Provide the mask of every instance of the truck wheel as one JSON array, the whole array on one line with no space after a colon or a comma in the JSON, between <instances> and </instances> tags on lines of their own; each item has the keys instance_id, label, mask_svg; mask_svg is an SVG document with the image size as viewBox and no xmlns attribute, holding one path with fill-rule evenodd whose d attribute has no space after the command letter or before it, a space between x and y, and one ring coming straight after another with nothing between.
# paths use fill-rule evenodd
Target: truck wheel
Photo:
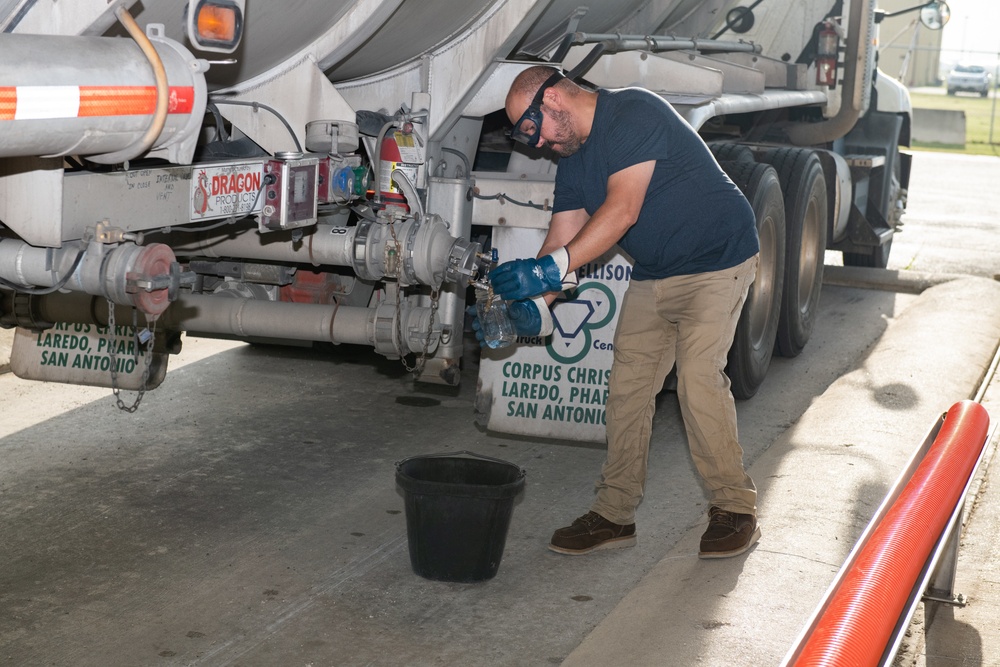
<instances>
[{"instance_id":1,"label":"truck wheel","mask_svg":"<svg viewBox=\"0 0 1000 667\"><path fill-rule=\"evenodd\" d=\"M718 162L743 162L753 164L755 160L753 153L749 147L739 144L722 142L709 143L709 147Z\"/></svg>"},{"instance_id":2,"label":"truck wheel","mask_svg":"<svg viewBox=\"0 0 1000 667\"><path fill-rule=\"evenodd\" d=\"M824 259L827 240L827 218L828 214L826 182L819 158L814 152L806 149L783 148L769 151L762 156L762 161L770 164L776 169L784 194L786 242L786 257L782 305L777 334L777 350L783 357L794 357L801 353L811 335L818 313L824 266Z\"/></svg>"},{"instance_id":3,"label":"truck wheel","mask_svg":"<svg viewBox=\"0 0 1000 667\"><path fill-rule=\"evenodd\" d=\"M736 328L734 341L729 351L726 372L732 382L731 390L735 398L742 400L750 398L757 392L765 377L773 354L781 306L785 256L785 214L779 178L771 165L742 162L721 162L722 167L747 198L754 212L760 245L760 261L755 280L750 289Z\"/></svg>"}]
</instances>

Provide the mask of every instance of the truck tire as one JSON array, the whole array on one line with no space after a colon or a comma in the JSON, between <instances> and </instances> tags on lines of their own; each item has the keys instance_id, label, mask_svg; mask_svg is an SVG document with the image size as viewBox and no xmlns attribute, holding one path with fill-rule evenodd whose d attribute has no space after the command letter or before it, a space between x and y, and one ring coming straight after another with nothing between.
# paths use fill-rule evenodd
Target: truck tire
<instances>
[{"instance_id":1,"label":"truck tire","mask_svg":"<svg viewBox=\"0 0 1000 667\"><path fill-rule=\"evenodd\" d=\"M828 209L826 184L821 162L815 152L806 149L782 148L765 152L760 160L772 165L777 172L784 196L786 243L786 256L782 304L777 333L777 350L783 357L794 357L801 353L810 337L817 317L823 277L828 228Z\"/></svg>"},{"instance_id":2,"label":"truck tire","mask_svg":"<svg viewBox=\"0 0 1000 667\"><path fill-rule=\"evenodd\" d=\"M710 149L718 162L744 162L752 164L756 161L750 148L744 145L725 142L717 142L708 144Z\"/></svg>"},{"instance_id":3,"label":"truck tire","mask_svg":"<svg viewBox=\"0 0 1000 667\"><path fill-rule=\"evenodd\" d=\"M731 390L735 398L742 400L750 398L757 392L765 377L773 354L781 306L785 256L785 214L779 179L773 167L766 164L727 161L720 164L747 198L754 212L760 244L760 261L755 280L750 289L736 328L734 341L729 351L726 372L731 381Z\"/></svg>"}]
</instances>

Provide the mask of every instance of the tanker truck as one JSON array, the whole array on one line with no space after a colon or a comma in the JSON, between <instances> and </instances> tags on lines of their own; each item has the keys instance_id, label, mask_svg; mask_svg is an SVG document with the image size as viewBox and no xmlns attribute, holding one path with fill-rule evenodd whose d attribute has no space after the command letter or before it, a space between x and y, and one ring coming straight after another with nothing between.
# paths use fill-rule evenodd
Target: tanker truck
<instances>
[{"instance_id":1,"label":"tanker truck","mask_svg":"<svg viewBox=\"0 0 1000 667\"><path fill-rule=\"evenodd\" d=\"M737 398L749 398L762 386L772 355L796 356L816 328L825 251L840 251L846 265L884 267L905 206L909 174L910 103L905 88L877 70L877 23L886 15L873 0L629 0L583 4L573 0L80 0L70 3L0 0L0 326L16 329L11 366L20 377L136 390L135 409L144 392L160 383L183 335L366 346L405 365L417 381L456 386L461 377L467 304L495 261L535 255L548 224L557 160L552 155L511 142L503 108L508 87L519 72L538 63L557 67L584 87L641 86L663 97L697 130L754 208L761 245L761 268L741 316L727 371ZM603 408L618 302L631 275L630 259L617 250L579 270L579 286L555 302L553 336L481 353L476 411L487 428L505 432L603 441ZM948 21L945 2L908 6L932 29Z\"/></svg>"}]
</instances>

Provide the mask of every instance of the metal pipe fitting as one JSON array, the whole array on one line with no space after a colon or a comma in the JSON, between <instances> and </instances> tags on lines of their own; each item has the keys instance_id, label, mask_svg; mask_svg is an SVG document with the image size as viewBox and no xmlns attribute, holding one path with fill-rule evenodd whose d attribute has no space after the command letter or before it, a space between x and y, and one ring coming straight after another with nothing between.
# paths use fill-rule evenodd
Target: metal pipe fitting
<instances>
[{"instance_id":1,"label":"metal pipe fitting","mask_svg":"<svg viewBox=\"0 0 1000 667\"><path fill-rule=\"evenodd\" d=\"M77 291L110 299L117 304L134 306L151 317L159 316L168 307L172 291L176 292L182 279L173 252L164 244L137 245L131 242L111 246L92 241L88 243L67 244L61 248L38 248L16 239L0 239L0 278L24 289L16 290L29 293L51 288Z\"/></svg>"},{"instance_id":2,"label":"metal pipe fitting","mask_svg":"<svg viewBox=\"0 0 1000 667\"><path fill-rule=\"evenodd\" d=\"M175 300L158 319L158 326L168 330L246 338L267 338L365 345L390 358L398 358L400 354L435 352L440 339L441 325L431 326L432 308L414 305L410 300L403 300L398 307L387 303L375 308L281 302L235 297L231 294L221 295L188 294ZM108 320L107 300L78 293L57 293L29 297L22 310L31 312L35 321L107 326ZM1 323L5 326L24 325L14 319L15 313L13 306L4 308ZM116 314L120 321L130 320L132 313L126 308L118 308Z\"/></svg>"},{"instance_id":3,"label":"metal pipe fitting","mask_svg":"<svg viewBox=\"0 0 1000 667\"><path fill-rule=\"evenodd\" d=\"M303 263L315 266L345 266L353 268L360 278L368 280L397 279L401 285L427 285L438 288L445 282L455 282L464 286L475 272L475 258L480 249L480 244L451 236L444 222L438 216L432 215L422 219L410 218L397 222L363 220L355 226L347 227L319 224L313 233L296 242L291 235L270 234L265 238L248 229L234 236L199 236L172 247L179 256L220 258L233 257L259 260Z\"/></svg>"}]
</instances>

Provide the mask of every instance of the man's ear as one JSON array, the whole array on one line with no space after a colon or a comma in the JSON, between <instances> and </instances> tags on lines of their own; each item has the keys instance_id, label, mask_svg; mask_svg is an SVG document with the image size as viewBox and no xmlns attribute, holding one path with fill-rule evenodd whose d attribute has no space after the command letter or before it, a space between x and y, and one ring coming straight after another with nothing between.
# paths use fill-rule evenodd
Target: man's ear
<instances>
[{"instance_id":1,"label":"man's ear","mask_svg":"<svg viewBox=\"0 0 1000 667\"><path fill-rule=\"evenodd\" d=\"M550 86L543 94L543 104L555 110L560 111L564 110L564 104L565 98L561 91L558 90L556 86Z\"/></svg>"}]
</instances>

